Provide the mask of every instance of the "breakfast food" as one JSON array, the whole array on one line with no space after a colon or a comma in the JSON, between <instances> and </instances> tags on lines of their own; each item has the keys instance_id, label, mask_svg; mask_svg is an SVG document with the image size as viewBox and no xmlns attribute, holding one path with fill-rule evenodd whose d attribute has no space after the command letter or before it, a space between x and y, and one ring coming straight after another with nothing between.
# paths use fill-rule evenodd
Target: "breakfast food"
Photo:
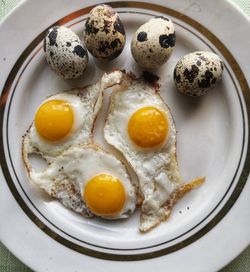
<instances>
[{"instance_id":1,"label":"breakfast food","mask_svg":"<svg viewBox=\"0 0 250 272\"><path fill-rule=\"evenodd\" d=\"M188 184L184 184L180 175L176 158L176 130L173 118L169 109L159 94L157 85L151 85L142 79L136 79L132 74L125 74L120 85L115 86L110 101L109 112L104 129L104 136L107 142L113 146L121 152L137 174L143 199L141 210L141 219L140 230L144 232L149 230L157 225L168 217L175 202L190 190L203 182L205 178L199 178Z\"/></svg>"},{"instance_id":2,"label":"breakfast food","mask_svg":"<svg viewBox=\"0 0 250 272\"><path fill-rule=\"evenodd\" d=\"M126 39L125 30L123 25L118 15L110 6L106 5L99 5L92 9L87 20L85 24L85 28L83 34L85 43L88 50L94 57L101 59L106 59L110 60L114 59L120 55L124 47Z\"/></svg>"},{"instance_id":3,"label":"breakfast food","mask_svg":"<svg viewBox=\"0 0 250 272\"><path fill-rule=\"evenodd\" d=\"M102 104L102 94L104 89L119 83L122 75L121 71L116 71L108 74L104 74L100 81L95 84L85 87L62 92L49 97L39 107L35 115L34 121L23 138L23 158L28 169L31 167L28 159L28 155L34 153L38 153L48 162L52 162L55 157L71 146L79 144L86 144L92 142L92 131L97 114Z\"/></svg>"},{"instance_id":4,"label":"breakfast food","mask_svg":"<svg viewBox=\"0 0 250 272\"><path fill-rule=\"evenodd\" d=\"M72 146L55 159L44 171L39 172L31 168L29 174L32 182L48 193L52 197L59 200L64 206L87 217L95 215L108 219L112 219L125 218L129 216L134 212L136 204L136 196L135 189L131 182L130 178L124 165L113 155L104 151L99 147L93 144L85 145Z\"/></svg>"},{"instance_id":5,"label":"breakfast food","mask_svg":"<svg viewBox=\"0 0 250 272\"><path fill-rule=\"evenodd\" d=\"M216 86L222 76L223 68L223 63L219 56L214 53L210 52L202 51L198 51L186 55L179 60L176 65L174 71L174 78L176 89L189 96L200 96L205 94L210 89Z\"/></svg>"},{"instance_id":6,"label":"breakfast food","mask_svg":"<svg viewBox=\"0 0 250 272\"><path fill-rule=\"evenodd\" d=\"M171 20L165 17L158 17L150 20L138 28L133 37L131 43L131 51L134 58L137 63L143 67L153 69L157 68L165 63L169 58L174 48L175 44L175 29L173 24Z\"/></svg>"},{"instance_id":7,"label":"breakfast food","mask_svg":"<svg viewBox=\"0 0 250 272\"><path fill-rule=\"evenodd\" d=\"M77 78L81 76L86 68L88 63L88 54L86 49L79 37L70 29L62 26L54 26L48 30L44 40L44 50L47 61L51 67L57 74L61 76L65 79Z\"/></svg>"}]
</instances>

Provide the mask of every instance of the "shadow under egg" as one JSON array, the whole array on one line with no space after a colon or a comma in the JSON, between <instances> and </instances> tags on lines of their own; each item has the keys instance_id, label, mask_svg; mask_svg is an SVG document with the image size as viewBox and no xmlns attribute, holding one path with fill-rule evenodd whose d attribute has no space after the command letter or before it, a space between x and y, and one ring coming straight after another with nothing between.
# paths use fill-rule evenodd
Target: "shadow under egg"
<instances>
[{"instance_id":1,"label":"shadow under egg","mask_svg":"<svg viewBox=\"0 0 250 272\"><path fill-rule=\"evenodd\" d=\"M89 61L86 69L80 77L75 79L70 79L66 80L69 86L75 87L75 88L88 85L92 83L93 83L93 79L95 76L96 72L96 68L92 57L90 55L89 57Z\"/></svg>"},{"instance_id":2,"label":"shadow under egg","mask_svg":"<svg viewBox=\"0 0 250 272\"><path fill-rule=\"evenodd\" d=\"M109 60L93 58L94 60L94 64L92 65L95 65L101 70L104 72L110 72L114 70L115 69L123 69L125 65L126 61L126 54L124 54L125 52L123 51L118 57L113 60Z\"/></svg>"}]
</instances>

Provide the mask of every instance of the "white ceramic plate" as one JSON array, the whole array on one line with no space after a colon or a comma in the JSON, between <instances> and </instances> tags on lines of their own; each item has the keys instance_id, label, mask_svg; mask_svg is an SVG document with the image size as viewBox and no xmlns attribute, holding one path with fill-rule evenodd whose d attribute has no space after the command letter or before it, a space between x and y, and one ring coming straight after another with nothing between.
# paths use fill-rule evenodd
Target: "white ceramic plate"
<instances>
[{"instance_id":1,"label":"white ceramic plate","mask_svg":"<svg viewBox=\"0 0 250 272\"><path fill-rule=\"evenodd\" d=\"M250 215L249 206L250 182L248 178L250 166L249 129L250 94L248 84L250 80L249 72L250 22L237 8L227 1L174 1L158 1L154 4L150 2L116 1L109 3L118 11L126 29L127 41L125 49L118 59L108 64L97 62L90 58L90 64L82 79L65 81L54 74L45 62L42 46L42 39L49 26L56 24L65 25L81 35L84 23L90 9L101 1L62 1L29 1L25 2L13 11L0 26L0 55L1 71L0 75L1 103L1 159L0 206L0 239L21 260L36 271L135 271L135 264L137 271L216 271L238 255L250 243ZM143 235L138 232L138 212L128 220L116 222L82 218L48 197L29 183L21 157L21 144L22 136L32 121L35 110L47 95L76 86L81 86L98 80L104 71L109 71L114 68L124 68L138 75L142 72L134 62L130 53L130 41L132 33L142 24L157 14L170 17L175 22L177 39L175 51L167 64L155 72L160 76L161 93L170 107L176 122L178 133L178 158L181 172L186 182L197 176L206 175L207 181L202 187L190 193L176 205L170 219L148 233ZM185 54L197 50L208 50L218 53L226 64L222 82L205 96L197 99L185 97L175 91L173 80L173 68L179 58ZM97 120L94 139L108 150L111 148L103 141L102 128L107 109L108 93L104 97L104 106Z\"/></svg>"}]
</instances>

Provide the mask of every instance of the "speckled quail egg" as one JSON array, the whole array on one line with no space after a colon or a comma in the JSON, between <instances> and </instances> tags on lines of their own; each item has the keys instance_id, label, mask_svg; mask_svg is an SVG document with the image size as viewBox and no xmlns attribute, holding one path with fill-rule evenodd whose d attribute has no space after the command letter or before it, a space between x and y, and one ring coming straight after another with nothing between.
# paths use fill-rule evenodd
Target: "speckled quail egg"
<instances>
[{"instance_id":1,"label":"speckled quail egg","mask_svg":"<svg viewBox=\"0 0 250 272\"><path fill-rule=\"evenodd\" d=\"M177 90L182 92L189 96L200 96L205 94L210 89L216 86L216 85L222 76L223 70L223 63L219 56L214 53L210 52L202 51L198 51L186 55L179 60L176 65L174 71L174 79L176 86Z\"/></svg>"},{"instance_id":2,"label":"speckled quail egg","mask_svg":"<svg viewBox=\"0 0 250 272\"><path fill-rule=\"evenodd\" d=\"M88 54L86 49L79 37L70 29L62 26L54 26L48 30L44 40L44 50L47 61L51 67L57 74L61 76L65 79L77 78L81 76L86 68L88 63Z\"/></svg>"},{"instance_id":3,"label":"speckled quail egg","mask_svg":"<svg viewBox=\"0 0 250 272\"><path fill-rule=\"evenodd\" d=\"M137 63L143 67L151 69L157 68L165 63L169 58L174 48L175 44L175 29L173 24L171 20L165 17L158 17L150 20L138 28L133 37L131 43L131 51L134 58Z\"/></svg>"},{"instance_id":4,"label":"speckled quail egg","mask_svg":"<svg viewBox=\"0 0 250 272\"><path fill-rule=\"evenodd\" d=\"M88 50L94 57L101 59L107 59L111 60L114 59L120 55L124 47L126 39L125 30L123 25L118 15L110 6L106 5L99 5L91 10L89 17L86 22L84 32L83 34L85 43Z\"/></svg>"}]
</instances>

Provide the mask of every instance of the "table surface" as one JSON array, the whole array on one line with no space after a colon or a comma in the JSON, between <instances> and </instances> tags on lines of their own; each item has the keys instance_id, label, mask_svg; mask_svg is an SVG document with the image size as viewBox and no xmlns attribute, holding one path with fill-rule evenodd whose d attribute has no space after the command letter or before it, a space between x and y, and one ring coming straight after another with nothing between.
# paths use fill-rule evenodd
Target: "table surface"
<instances>
[{"instance_id":1,"label":"table surface","mask_svg":"<svg viewBox=\"0 0 250 272\"><path fill-rule=\"evenodd\" d=\"M12 254L8 251L0 241L0 272L28 272L33 271L30 269L21 262ZM250 246L234 260L228 265L219 272L250 272ZM0 0L0 21L21 1L19 0ZM234 2L240 7L241 7L244 12L250 16L250 0L231 0Z\"/></svg>"}]
</instances>

